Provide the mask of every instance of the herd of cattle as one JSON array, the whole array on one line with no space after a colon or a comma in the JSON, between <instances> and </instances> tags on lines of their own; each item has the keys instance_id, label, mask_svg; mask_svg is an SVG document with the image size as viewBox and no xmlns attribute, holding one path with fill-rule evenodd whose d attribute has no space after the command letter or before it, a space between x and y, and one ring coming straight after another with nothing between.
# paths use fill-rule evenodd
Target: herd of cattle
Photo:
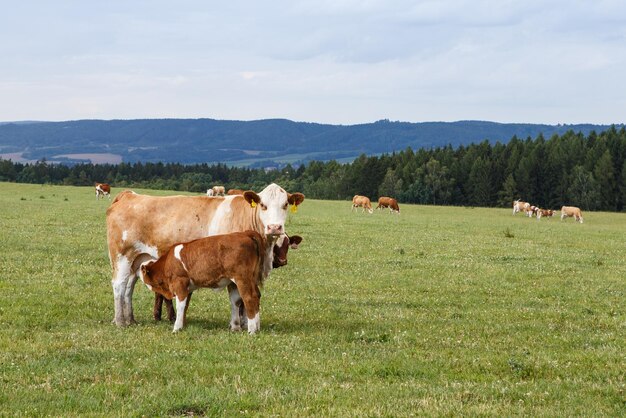
<instances>
[{"instance_id":1,"label":"herd of cattle","mask_svg":"<svg viewBox=\"0 0 626 418\"><path fill-rule=\"evenodd\" d=\"M174 333L184 327L186 314L193 291L199 288L227 289L231 306L230 330L240 330L247 327L249 334L260 330L259 306L260 302L260 288L272 269L286 265L288 248L297 249L303 238L296 235L289 236L284 228L289 206L294 213L305 198L302 193L289 193L276 184L271 184L259 193L233 189L226 194L223 186L216 186L206 191L208 196L170 196L162 197L143 195L130 191L123 191L116 196L106 213L108 251L113 273L112 283L115 309L114 323L120 327L135 323L132 302L135 283L139 277L155 294L153 315L156 321L161 319L162 305L166 304L169 319L174 322ZM553 217L554 211L539 208L517 199L513 204L513 215L521 211L530 217ZM365 196L354 195L351 210L373 211L370 199ZM397 200L389 197L380 197L376 209L389 208L390 213L400 213ZM582 213L578 207L562 206L560 218L573 217L582 224ZM96 198L110 197L111 189L107 183L95 183ZM173 299L177 308L174 312Z\"/></svg>"},{"instance_id":2,"label":"herd of cattle","mask_svg":"<svg viewBox=\"0 0 626 418\"><path fill-rule=\"evenodd\" d=\"M519 212L523 212L526 216L531 217L535 216L539 220L543 217L551 218L556 211L547 209L543 209L520 200L515 200L513 203L513 215ZM568 217L573 217L578 222L583 223L582 211L578 207L570 206L561 206L561 220L562 220Z\"/></svg>"},{"instance_id":3,"label":"herd of cattle","mask_svg":"<svg viewBox=\"0 0 626 418\"><path fill-rule=\"evenodd\" d=\"M366 209L371 215L373 212L370 199L368 197L360 195L355 195L352 200L352 206L351 211L356 210L360 207L362 208L362 213L364 213ZM389 208L390 213L395 213L399 214L400 211L397 200L395 198L387 197L379 197L376 209L380 210L381 209Z\"/></svg>"}]
</instances>

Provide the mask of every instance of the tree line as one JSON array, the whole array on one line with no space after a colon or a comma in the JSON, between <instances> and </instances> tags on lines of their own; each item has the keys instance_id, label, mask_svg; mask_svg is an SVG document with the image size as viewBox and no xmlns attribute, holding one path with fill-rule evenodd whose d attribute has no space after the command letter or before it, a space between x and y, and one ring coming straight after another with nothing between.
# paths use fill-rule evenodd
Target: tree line
<instances>
[{"instance_id":1,"label":"tree line","mask_svg":"<svg viewBox=\"0 0 626 418\"><path fill-rule=\"evenodd\" d=\"M454 148L450 145L430 149L406 150L378 156L361 155L350 164L341 164L336 161L321 162L315 161L296 167L288 165L278 170L267 170L204 164L187 165L176 163L79 164L71 166L49 163L44 160L29 164L15 163L9 160L0 160L0 181L90 186L95 182L106 182L117 188L144 188L178 190L202 193L216 183L231 188L260 190L269 183L276 182L289 191L299 191L314 199L346 200L359 193L375 200L380 196L396 197L400 203L478 206L510 206L513 200L520 198L545 208L559 208L562 204L575 205L587 210L623 211L626 200L626 130L613 127L601 133L591 132L587 135L571 131L545 139L541 134L534 138L519 139L515 136L505 144L498 142L492 144L487 141Z\"/></svg>"}]
</instances>

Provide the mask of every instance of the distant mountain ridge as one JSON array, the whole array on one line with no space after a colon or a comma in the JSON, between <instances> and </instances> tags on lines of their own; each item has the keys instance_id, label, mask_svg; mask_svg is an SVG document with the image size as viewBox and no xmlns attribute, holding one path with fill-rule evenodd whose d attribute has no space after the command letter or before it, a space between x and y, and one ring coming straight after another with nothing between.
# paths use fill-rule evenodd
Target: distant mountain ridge
<instances>
[{"instance_id":1,"label":"distant mountain ridge","mask_svg":"<svg viewBox=\"0 0 626 418\"><path fill-rule=\"evenodd\" d=\"M383 120L372 123L353 125L332 125L276 119L244 121L205 119L139 119L135 120L83 120L60 122L0 122L0 157L16 161L46 159L50 161L69 163L89 161L96 162L137 162L223 163L236 165L264 167L288 163L301 163L311 160L331 160L348 161L363 153L369 155L398 151L410 147L414 149L450 145L455 146L483 141L507 143L513 136L523 139L543 134L546 138L572 130L586 135L593 130L599 132L608 129L611 125L578 124L574 125L553 125L491 122L483 121L433 122L412 123Z\"/></svg>"}]
</instances>

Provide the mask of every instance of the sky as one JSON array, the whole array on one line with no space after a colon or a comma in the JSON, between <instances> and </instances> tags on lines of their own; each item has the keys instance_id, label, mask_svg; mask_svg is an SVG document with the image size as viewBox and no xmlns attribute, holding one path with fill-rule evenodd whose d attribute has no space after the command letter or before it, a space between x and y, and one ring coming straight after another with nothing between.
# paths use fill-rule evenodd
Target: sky
<instances>
[{"instance_id":1,"label":"sky","mask_svg":"<svg viewBox=\"0 0 626 418\"><path fill-rule=\"evenodd\" d=\"M360 0L270 1L144 1L138 0L0 1L0 121L165 118L205 118L239 120L282 118L298 121L351 125L384 119L413 122L471 120L558 124L591 123L606 124L626 122L626 1L499 0L379 1Z\"/></svg>"}]
</instances>

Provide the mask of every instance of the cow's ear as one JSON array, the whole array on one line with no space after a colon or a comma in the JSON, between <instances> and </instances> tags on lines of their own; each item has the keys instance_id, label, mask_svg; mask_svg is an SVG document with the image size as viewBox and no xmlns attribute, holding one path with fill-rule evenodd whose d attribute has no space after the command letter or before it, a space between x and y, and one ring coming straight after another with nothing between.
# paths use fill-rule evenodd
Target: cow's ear
<instances>
[{"instance_id":1,"label":"cow's ear","mask_svg":"<svg viewBox=\"0 0 626 418\"><path fill-rule=\"evenodd\" d=\"M253 191L248 190L250 191L245 191L243 194L244 199L253 207L255 207L261 200L259 196Z\"/></svg>"},{"instance_id":2,"label":"cow's ear","mask_svg":"<svg viewBox=\"0 0 626 418\"><path fill-rule=\"evenodd\" d=\"M149 271L147 266L146 264L142 264L140 268L141 270L142 275L146 277L150 277Z\"/></svg>"},{"instance_id":3,"label":"cow's ear","mask_svg":"<svg viewBox=\"0 0 626 418\"><path fill-rule=\"evenodd\" d=\"M290 244L290 248L295 249L297 249L299 246L303 239L301 236L295 235L290 237L289 238Z\"/></svg>"},{"instance_id":4,"label":"cow's ear","mask_svg":"<svg viewBox=\"0 0 626 418\"><path fill-rule=\"evenodd\" d=\"M295 193L291 194L288 194L288 203L296 206L300 204L304 201L305 196L301 193Z\"/></svg>"}]
</instances>

